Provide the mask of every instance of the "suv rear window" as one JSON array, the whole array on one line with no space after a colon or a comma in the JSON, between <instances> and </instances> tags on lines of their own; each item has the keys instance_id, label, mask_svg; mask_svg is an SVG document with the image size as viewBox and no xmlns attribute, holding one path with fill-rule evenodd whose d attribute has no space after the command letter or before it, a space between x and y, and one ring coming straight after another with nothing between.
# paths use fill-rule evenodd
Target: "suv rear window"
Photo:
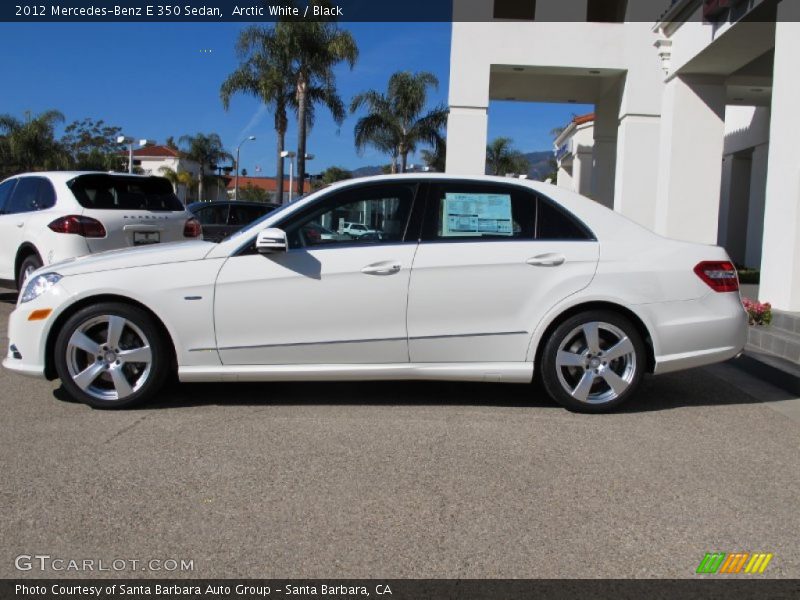
<instances>
[{"instance_id":1,"label":"suv rear window","mask_svg":"<svg viewBox=\"0 0 800 600\"><path fill-rule=\"evenodd\" d=\"M67 184L82 207L89 209L114 210L183 211L184 207L174 193L172 186L167 179L159 177L138 177L119 175L94 174L78 176Z\"/></svg>"}]
</instances>

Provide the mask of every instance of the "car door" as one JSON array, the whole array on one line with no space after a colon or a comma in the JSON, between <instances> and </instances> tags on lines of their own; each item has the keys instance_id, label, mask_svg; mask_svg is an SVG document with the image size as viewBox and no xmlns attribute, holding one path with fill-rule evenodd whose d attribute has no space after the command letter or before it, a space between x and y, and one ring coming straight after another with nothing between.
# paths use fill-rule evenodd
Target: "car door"
<instances>
[{"instance_id":1,"label":"car door","mask_svg":"<svg viewBox=\"0 0 800 600\"><path fill-rule=\"evenodd\" d=\"M228 236L232 232L227 224L229 208L229 204L225 203L211 203L198 209L194 213L195 217L200 221L202 228L203 239L209 241L218 242Z\"/></svg>"},{"instance_id":2,"label":"car door","mask_svg":"<svg viewBox=\"0 0 800 600\"><path fill-rule=\"evenodd\" d=\"M523 185L462 181L435 181L429 187L422 237L414 262L409 290L408 323L410 359L412 363L445 362L520 362L525 360L532 332L547 310L564 298L587 286L594 275L600 249L590 231L562 208Z\"/></svg>"},{"instance_id":3,"label":"car door","mask_svg":"<svg viewBox=\"0 0 800 600\"><path fill-rule=\"evenodd\" d=\"M15 278L14 265L21 229L16 225L19 221L18 216L8 212L10 208L9 204L10 198L18 181L15 177L0 184L0 279L12 280Z\"/></svg>"},{"instance_id":4,"label":"car door","mask_svg":"<svg viewBox=\"0 0 800 600\"><path fill-rule=\"evenodd\" d=\"M286 230L288 245L287 252L264 255L255 253L252 239L223 265L217 279L214 308L218 350L224 365L408 363L406 309L409 277L418 235L407 235L408 224L413 211L417 187L414 181L387 184L356 185L333 191L275 225ZM356 213L366 214L384 234L380 240L358 240L320 235L320 226L336 231L341 221L348 220Z\"/></svg>"},{"instance_id":5,"label":"car door","mask_svg":"<svg viewBox=\"0 0 800 600\"><path fill-rule=\"evenodd\" d=\"M25 236L25 228L31 214L38 210L51 207L55 200L55 196L50 183L46 178L36 176L20 177L5 206L5 214L0 218L3 237L0 242L4 268L3 279L15 279L17 275L14 271L16 254Z\"/></svg>"}]
</instances>

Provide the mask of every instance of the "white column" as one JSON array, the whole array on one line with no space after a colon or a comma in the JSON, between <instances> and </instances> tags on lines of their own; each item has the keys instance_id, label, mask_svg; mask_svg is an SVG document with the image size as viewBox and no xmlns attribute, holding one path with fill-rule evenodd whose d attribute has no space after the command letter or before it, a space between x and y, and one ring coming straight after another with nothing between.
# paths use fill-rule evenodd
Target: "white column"
<instances>
[{"instance_id":1,"label":"white column","mask_svg":"<svg viewBox=\"0 0 800 600\"><path fill-rule=\"evenodd\" d=\"M722 168L722 184L719 213L718 228L718 244L724 247L733 261L741 264L745 262L745 252L747 236L750 189L750 178L752 168L750 156L730 155L724 157Z\"/></svg>"},{"instance_id":2,"label":"white column","mask_svg":"<svg viewBox=\"0 0 800 600\"><path fill-rule=\"evenodd\" d=\"M461 107L451 107L447 127L447 143L446 172L465 175L481 175L485 173L488 129L488 121L487 108Z\"/></svg>"},{"instance_id":3,"label":"white column","mask_svg":"<svg viewBox=\"0 0 800 600\"><path fill-rule=\"evenodd\" d=\"M650 229L654 229L655 221L655 206L658 157L659 123L659 116L627 115L621 119L618 131L617 142L616 171L614 194L614 210Z\"/></svg>"},{"instance_id":4,"label":"white column","mask_svg":"<svg viewBox=\"0 0 800 600\"><path fill-rule=\"evenodd\" d=\"M576 192L587 196L591 196L591 190L593 166L593 155L591 151L581 151L576 154L573 160L573 178L574 184L573 188Z\"/></svg>"},{"instance_id":5,"label":"white column","mask_svg":"<svg viewBox=\"0 0 800 600\"><path fill-rule=\"evenodd\" d=\"M800 312L800 146L796 137L800 128L800 114L797 109L797 101L800 96L800 79L797 75L798 58L800 54L800 29L798 3L785 0L779 5L776 33L769 157L764 222L761 283L759 293L760 300L771 302L775 309Z\"/></svg>"},{"instance_id":6,"label":"white column","mask_svg":"<svg viewBox=\"0 0 800 600\"><path fill-rule=\"evenodd\" d=\"M763 240L765 206L766 184L768 165L769 144L762 144L754 148L751 163L751 168L747 220L746 247L744 264L749 267L759 267L761 263Z\"/></svg>"},{"instance_id":7,"label":"white column","mask_svg":"<svg viewBox=\"0 0 800 600\"><path fill-rule=\"evenodd\" d=\"M590 197L607 207L614 208L614 198L617 152L617 139L619 124L621 81L612 81L607 83L596 106L594 128L593 165Z\"/></svg>"},{"instance_id":8,"label":"white column","mask_svg":"<svg viewBox=\"0 0 800 600\"><path fill-rule=\"evenodd\" d=\"M565 167L561 167L558 169L557 176L556 185L561 188L571 191L574 191L573 180L572 175Z\"/></svg>"},{"instance_id":9,"label":"white column","mask_svg":"<svg viewBox=\"0 0 800 600\"><path fill-rule=\"evenodd\" d=\"M724 81L714 78L689 78L675 77L666 85L662 113L655 223L655 232L672 238L716 245L718 236L718 222L724 141L724 120L726 93Z\"/></svg>"}]
</instances>

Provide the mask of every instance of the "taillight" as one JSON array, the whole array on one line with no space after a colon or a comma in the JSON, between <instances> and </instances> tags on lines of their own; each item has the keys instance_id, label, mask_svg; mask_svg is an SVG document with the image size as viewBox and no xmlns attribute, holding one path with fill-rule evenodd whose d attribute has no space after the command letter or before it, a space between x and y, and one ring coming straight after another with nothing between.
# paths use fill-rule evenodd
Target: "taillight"
<instances>
[{"instance_id":1,"label":"taillight","mask_svg":"<svg viewBox=\"0 0 800 600\"><path fill-rule=\"evenodd\" d=\"M102 223L95 219L88 217L76 215L69 215L55 220L48 225L49 229L57 233L74 234L89 238L101 238L106 237L106 231Z\"/></svg>"},{"instance_id":2,"label":"taillight","mask_svg":"<svg viewBox=\"0 0 800 600\"><path fill-rule=\"evenodd\" d=\"M201 236L202 232L202 228L200 222L195 218L190 218L185 223L183 235L189 238L195 238Z\"/></svg>"},{"instance_id":3,"label":"taillight","mask_svg":"<svg viewBox=\"0 0 800 600\"><path fill-rule=\"evenodd\" d=\"M694 272L710 287L717 292L734 292L739 290L739 284L737 272L733 264L727 261L703 261L694 268Z\"/></svg>"}]
</instances>

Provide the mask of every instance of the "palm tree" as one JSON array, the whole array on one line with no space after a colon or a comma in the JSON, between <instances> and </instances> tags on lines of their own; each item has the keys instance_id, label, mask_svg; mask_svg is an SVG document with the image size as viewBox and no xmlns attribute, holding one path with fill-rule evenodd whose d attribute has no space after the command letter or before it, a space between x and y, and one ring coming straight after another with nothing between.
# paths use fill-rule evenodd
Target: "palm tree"
<instances>
[{"instance_id":1,"label":"palm tree","mask_svg":"<svg viewBox=\"0 0 800 600\"><path fill-rule=\"evenodd\" d=\"M282 154L285 148L285 137L288 126L287 107L294 106L295 98L290 59L285 45L278 44L274 29L254 25L245 29L240 33L237 43L237 52L241 62L239 67L225 79L220 90L220 95L224 108L228 110L231 97L238 92L257 97L266 106L270 108L274 115L274 126L277 136L276 187L279 191L278 195L282 201L285 166Z\"/></svg>"},{"instance_id":2,"label":"palm tree","mask_svg":"<svg viewBox=\"0 0 800 600\"><path fill-rule=\"evenodd\" d=\"M344 61L352 70L358 57L358 50L354 37L348 32L340 29L331 21L309 21L302 19L291 19L278 22L275 28L276 39L286 50L291 58L292 80L294 84L298 127L297 160L297 179L302 187L305 176L306 143L309 126L312 118L314 104L321 104L326 106L333 116L336 123L341 125L345 116L344 105L336 90L336 83L333 68ZM322 0L314 0L318 5Z\"/></svg>"},{"instance_id":3,"label":"palm tree","mask_svg":"<svg viewBox=\"0 0 800 600\"><path fill-rule=\"evenodd\" d=\"M207 180L206 171L210 166L225 160L232 160L232 156L224 149L220 136L215 133L207 134L199 133L195 135L185 135L180 138L180 143L186 145L186 149L182 151L182 155L186 158L198 163L200 171L197 179L198 187L198 200L204 200L204 184Z\"/></svg>"},{"instance_id":4,"label":"palm tree","mask_svg":"<svg viewBox=\"0 0 800 600\"><path fill-rule=\"evenodd\" d=\"M64 121L64 114L55 110L49 110L30 118L30 112L24 122L8 114L0 115L0 171L5 175L19 172L68 168L70 161L69 153L55 138L54 131L56 125Z\"/></svg>"},{"instance_id":5,"label":"palm tree","mask_svg":"<svg viewBox=\"0 0 800 600\"><path fill-rule=\"evenodd\" d=\"M421 152L421 158L428 168L437 172L444 172L446 167L446 144L442 138L441 143L436 143L433 150L423 149Z\"/></svg>"},{"instance_id":6,"label":"palm tree","mask_svg":"<svg viewBox=\"0 0 800 600\"><path fill-rule=\"evenodd\" d=\"M399 157L401 171L406 172L408 155L416 150L419 144L429 144L435 148L444 146L441 130L445 126L447 118L447 109L441 104L424 115L429 87L438 88L438 80L434 75L428 72L411 73L407 71L401 71L392 75L389 80L386 94L370 90L357 95L351 102L350 111L355 114L361 107L367 107L367 114L358 120L355 127L355 146L360 150L369 145L390 154L393 166Z\"/></svg>"},{"instance_id":7,"label":"palm tree","mask_svg":"<svg viewBox=\"0 0 800 600\"><path fill-rule=\"evenodd\" d=\"M522 153L514 149L512 139L505 137L500 137L493 140L487 147L487 154L486 161L489 174L496 175L504 175L512 173L518 174L527 173L529 166L528 162Z\"/></svg>"},{"instance_id":8,"label":"palm tree","mask_svg":"<svg viewBox=\"0 0 800 600\"><path fill-rule=\"evenodd\" d=\"M196 182L196 180L190 172L184 171L176 171L170 167L164 166L159 168L159 171L164 177L169 180L172 185L176 195L178 196L179 186L184 186L187 192L192 188ZM187 198L183 198L185 204Z\"/></svg>"}]
</instances>

